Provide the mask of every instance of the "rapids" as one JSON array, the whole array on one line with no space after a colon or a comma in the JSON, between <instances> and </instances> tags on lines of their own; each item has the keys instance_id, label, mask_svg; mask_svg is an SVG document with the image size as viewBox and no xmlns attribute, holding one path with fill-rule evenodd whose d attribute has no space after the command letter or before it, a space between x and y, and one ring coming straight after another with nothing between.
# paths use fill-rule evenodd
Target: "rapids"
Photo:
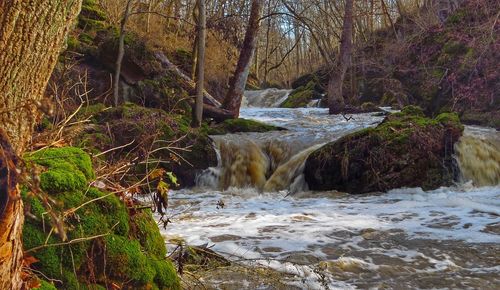
<instances>
[{"instance_id":1,"label":"rapids","mask_svg":"<svg viewBox=\"0 0 500 290\"><path fill-rule=\"evenodd\" d=\"M247 93L245 105L241 110L241 117L265 122L287 128L288 131L235 134L213 137L219 156L219 166L207 170L199 176L197 188L171 192L170 197L171 222L166 228L164 234L167 241L181 238L189 244L199 245L208 243L212 249L230 259L252 266L265 266L282 273L281 282L293 289L420 288L458 288L500 289L500 133L493 129L477 127L466 127L464 136L456 146L456 158L461 170L462 176L455 186L425 192L418 188L400 188L385 193L353 196L337 192L308 192L303 176L304 162L308 155L322 144L357 130L378 124L384 118L375 114L356 114L349 120L341 116L329 116L326 109L316 108L284 109L275 107L289 92L280 90ZM236 289L248 288L273 289L281 288L269 281L252 287L241 276L225 276L224 281L206 277L204 281L211 288Z\"/></svg>"}]
</instances>

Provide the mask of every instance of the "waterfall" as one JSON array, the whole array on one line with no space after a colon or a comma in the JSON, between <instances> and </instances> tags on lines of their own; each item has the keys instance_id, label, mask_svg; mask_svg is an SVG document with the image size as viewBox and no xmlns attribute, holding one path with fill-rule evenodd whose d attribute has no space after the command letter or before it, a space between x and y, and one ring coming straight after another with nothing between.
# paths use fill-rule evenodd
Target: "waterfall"
<instances>
[{"instance_id":1,"label":"waterfall","mask_svg":"<svg viewBox=\"0 0 500 290\"><path fill-rule=\"evenodd\" d=\"M279 107L288 97L291 91L291 90L271 88L270 89L251 91L245 91L245 93L242 102L242 107L257 107L264 108Z\"/></svg>"},{"instance_id":2,"label":"waterfall","mask_svg":"<svg viewBox=\"0 0 500 290\"><path fill-rule=\"evenodd\" d=\"M500 184L500 141L493 139L478 138L477 136L464 135L455 146L456 156L461 173L462 182L472 181L475 186L492 186Z\"/></svg>"}]
</instances>

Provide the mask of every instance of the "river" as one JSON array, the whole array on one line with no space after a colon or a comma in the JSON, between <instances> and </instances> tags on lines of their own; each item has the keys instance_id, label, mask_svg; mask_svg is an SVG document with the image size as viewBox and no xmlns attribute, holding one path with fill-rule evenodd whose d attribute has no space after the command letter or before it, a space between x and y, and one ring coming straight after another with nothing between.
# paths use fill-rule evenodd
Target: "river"
<instances>
[{"instance_id":1,"label":"river","mask_svg":"<svg viewBox=\"0 0 500 290\"><path fill-rule=\"evenodd\" d=\"M197 245L208 244L213 250L229 259L248 266L268 268L277 273L279 283L264 281L246 281L245 275L208 276L202 278L207 288L226 289L357 289L377 288L396 289L423 288L500 289L500 133L492 129L477 127L466 127L464 136L457 146L457 159L462 171L462 179L453 186L426 192L418 188L402 188L383 193L375 193L355 196L337 192L309 192L303 177L304 161L310 152L327 142L359 129L377 125L384 117L376 114L364 114L350 115L351 119L339 115L331 116L322 108L283 109L274 107L285 98L287 91L277 90L248 93L240 116L287 128L289 130L264 133L242 133L213 137L219 156L219 166L205 171L198 179L198 187L170 192L170 223L164 230L165 240L182 239L188 244Z\"/></svg>"}]
</instances>

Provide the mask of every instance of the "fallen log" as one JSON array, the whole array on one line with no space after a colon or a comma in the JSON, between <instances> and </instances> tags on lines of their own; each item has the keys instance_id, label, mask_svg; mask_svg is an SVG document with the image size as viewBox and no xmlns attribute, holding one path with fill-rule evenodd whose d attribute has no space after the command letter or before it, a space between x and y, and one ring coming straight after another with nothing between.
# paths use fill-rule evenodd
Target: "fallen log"
<instances>
[{"instance_id":1,"label":"fallen log","mask_svg":"<svg viewBox=\"0 0 500 290\"><path fill-rule=\"evenodd\" d=\"M213 119L215 122L219 123L224 121L228 119L234 119L235 117L233 113L232 112L225 109L214 106L210 104L204 103L203 106L203 118L206 119ZM194 96L189 98L189 105L194 109Z\"/></svg>"}]
</instances>

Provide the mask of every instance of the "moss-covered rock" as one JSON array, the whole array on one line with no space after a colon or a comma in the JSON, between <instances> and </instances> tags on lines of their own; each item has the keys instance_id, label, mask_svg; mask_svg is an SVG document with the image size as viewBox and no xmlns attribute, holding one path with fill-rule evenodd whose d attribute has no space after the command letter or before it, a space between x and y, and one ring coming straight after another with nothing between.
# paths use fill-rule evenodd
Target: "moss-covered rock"
<instances>
[{"instance_id":1,"label":"moss-covered rock","mask_svg":"<svg viewBox=\"0 0 500 290\"><path fill-rule=\"evenodd\" d=\"M28 156L26 160L35 162L37 164L51 169L41 174L40 179L41 188L48 193L58 193L77 190L84 188L89 181L94 178L94 175L90 158L84 151L78 148L70 147L64 148L42 150Z\"/></svg>"},{"instance_id":2,"label":"moss-covered rock","mask_svg":"<svg viewBox=\"0 0 500 290\"><path fill-rule=\"evenodd\" d=\"M236 119L228 119L221 123L212 126L208 128L208 135L222 135L230 133L245 132L265 132L281 130L286 130L286 129L267 124L252 120L240 118Z\"/></svg>"},{"instance_id":3,"label":"moss-covered rock","mask_svg":"<svg viewBox=\"0 0 500 290\"><path fill-rule=\"evenodd\" d=\"M454 144L461 136L463 129L456 113L443 113L434 119L426 118L420 108L412 106L404 108L402 112L390 114L378 127L365 129L346 136L337 141L327 144L310 155L306 162L305 173L306 180L312 190L329 190L333 189L351 193L362 193L388 190L393 188L408 187L421 187L426 190L434 189L440 186L451 184L455 176L454 162L452 157Z\"/></svg>"},{"instance_id":4,"label":"moss-covered rock","mask_svg":"<svg viewBox=\"0 0 500 290\"><path fill-rule=\"evenodd\" d=\"M88 185L94 176L90 157L80 149L68 147L46 149L27 155L25 159L28 165L41 168L40 182L42 190L50 194L46 199L51 205L51 210L59 216L65 216L60 222L64 227L68 240L77 242L64 244L59 235L51 229L50 216L42 201L42 195L35 195L23 190L22 197L30 214L26 216L25 225L23 229L23 241L25 249L39 261L31 265L46 276L62 281L55 286L59 289L98 289L111 283L122 285L124 289L179 289L179 282L172 264L166 258L166 250L162 237L150 211L137 212L130 221L128 210L124 203L114 193L105 193ZM42 289L56 289L46 283L42 283Z\"/></svg>"},{"instance_id":5,"label":"moss-covered rock","mask_svg":"<svg viewBox=\"0 0 500 290\"><path fill-rule=\"evenodd\" d=\"M318 84L318 79L314 78L304 86L302 86L292 91L288 97L281 105L281 107L288 108L293 108L306 107L312 99L321 99L322 95L317 88Z\"/></svg>"},{"instance_id":6,"label":"moss-covered rock","mask_svg":"<svg viewBox=\"0 0 500 290\"><path fill-rule=\"evenodd\" d=\"M146 251L148 253L158 259L162 259L166 256L166 252L165 241L158 230L158 227L156 222L153 218L151 211L147 209L138 212L131 216L132 235L139 241L141 245Z\"/></svg>"}]
</instances>

